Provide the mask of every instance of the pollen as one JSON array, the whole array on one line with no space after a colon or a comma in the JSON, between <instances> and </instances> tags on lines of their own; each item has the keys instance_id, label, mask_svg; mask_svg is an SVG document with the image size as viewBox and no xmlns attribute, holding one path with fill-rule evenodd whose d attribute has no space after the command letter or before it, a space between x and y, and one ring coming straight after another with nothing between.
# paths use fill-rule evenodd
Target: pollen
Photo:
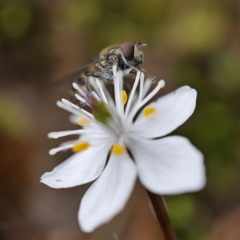
<instances>
[{"instance_id":1,"label":"pollen","mask_svg":"<svg viewBox=\"0 0 240 240\"><path fill-rule=\"evenodd\" d=\"M125 151L125 146L121 144L117 143L118 144L114 144L111 150L111 152L115 154L116 155L122 155Z\"/></svg>"},{"instance_id":2,"label":"pollen","mask_svg":"<svg viewBox=\"0 0 240 240\"><path fill-rule=\"evenodd\" d=\"M90 125L90 120L85 117L80 116L80 117L77 118L76 121L79 126L86 126Z\"/></svg>"},{"instance_id":3,"label":"pollen","mask_svg":"<svg viewBox=\"0 0 240 240\"><path fill-rule=\"evenodd\" d=\"M72 148L72 151L76 153L76 152L80 152L86 150L88 148L89 148L90 145L89 142L79 141L77 142L76 142Z\"/></svg>"},{"instance_id":4,"label":"pollen","mask_svg":"<svg viewBox=\"0 0 240 240\"><path fill-rule=\"evenodd\" d=\"M124 105L127 101L128 99L128 98L127 94L125 90L122 90L121 92L122 96L122 101Z\"/></svg>"},{"instance_id":5,"label":"pollen","mask_svg":"<svg viewBox=\"0 0 240 240\"><path fill-rule=\"evenodd\" d=\"M150 120L154 120L156 118L157 114L157 110L155 108L151 107L145 107L143 111L143 115L148 119Z\"/></svg>"}]
</instances>

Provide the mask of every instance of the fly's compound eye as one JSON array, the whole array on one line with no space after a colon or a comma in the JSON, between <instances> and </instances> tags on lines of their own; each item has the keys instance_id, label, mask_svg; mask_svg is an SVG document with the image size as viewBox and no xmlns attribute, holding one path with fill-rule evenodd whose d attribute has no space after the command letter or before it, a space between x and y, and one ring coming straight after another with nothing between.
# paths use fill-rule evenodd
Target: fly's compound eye
<instances>
[{"instance_id":1,"label":"fly's compound eye","mask_svg":"<svg viewBox=\"0 0 240 240\"><path fill-rule=\"evenodd\" d=\"M134 58L134 44L132 43L125 43L121 45L121 50L122 48L123 56L127 59L125 60L130 60Z\"/></svg>"}]
</instances>

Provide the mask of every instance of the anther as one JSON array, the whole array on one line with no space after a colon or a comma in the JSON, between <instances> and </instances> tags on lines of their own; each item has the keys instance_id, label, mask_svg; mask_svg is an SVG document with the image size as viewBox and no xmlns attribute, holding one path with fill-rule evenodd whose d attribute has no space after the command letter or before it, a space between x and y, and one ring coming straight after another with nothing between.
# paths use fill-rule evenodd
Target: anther
<instances>
[{"instance_id":1,"label":"anther","mask_svg":"<svg viewBox=\"0 0 240 240\"><path fill-rule=\"evenodd\" d=\"M123 105L124 104L126 104L128 98L127 94L125 90L122 90L121 92L122 98Z\"/></svg>"},{"instance_id":2,"label":"anther","mask_svg":"<svg viewBox=\"0 0 240 240\"><path fill-rule=\"evenodd\" d=\"M111 152L115 154L116 155L122 155L125 151L126 150L124 145L117 143L113 145L111 149Z\"/></svg>"},{"instance_id":3,"label":"anther","mask_svg":"<svg viewBox=\"0 0 240 240\"><path fill-rule=\"evenodd\" d=\"M88 119L88 118L80 116L80 117L77 118L76 121L79 126L84 126L82 127L87 126L92 122Z\"/></svg>"},{"instance_id":4,"label":"anther","mask_svg":"<svg viewBox=\"0 0 240 240\"><path fill-rule=\"evenodd\" d=\"M89 148L90 146L89 142L81 141L77 141L79 142L76 142L72 148L72 151L76 153L76 152L80 152L85 150Z\"/></svg>"},{"instance_id":5,"label":"anther","mask_svg":"<svg viewBox=\"0 0 240 240\"><path fill-rule=\"evenodd\" d=\"M151 107L146 107L143 109L143 113L144 117L145 117L150 120L154 120L156 118L157 114L157 110L155 108Z\"/></svg>"}]
</instances>

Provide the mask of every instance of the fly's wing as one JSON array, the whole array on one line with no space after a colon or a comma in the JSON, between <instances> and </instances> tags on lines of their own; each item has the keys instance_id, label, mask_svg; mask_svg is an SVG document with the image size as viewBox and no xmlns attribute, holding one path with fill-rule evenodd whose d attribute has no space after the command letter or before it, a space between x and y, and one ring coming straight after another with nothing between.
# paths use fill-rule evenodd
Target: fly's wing
<instances>
[{"instance_id":1,"label":"fly's wing","mask_svg":"<svg viewBox=\"0 0 240 240\"><path fill-rule=\"evenodd\" d=\"M82 73L85 73L86 70L92 66L93 66L97 63L103 61L105 59L104 56L100 56L92 62L70 73L64 76L52 83L52 87L65 87L65 86L70 84L77 80Z\"/></svg>"}]
</instances>

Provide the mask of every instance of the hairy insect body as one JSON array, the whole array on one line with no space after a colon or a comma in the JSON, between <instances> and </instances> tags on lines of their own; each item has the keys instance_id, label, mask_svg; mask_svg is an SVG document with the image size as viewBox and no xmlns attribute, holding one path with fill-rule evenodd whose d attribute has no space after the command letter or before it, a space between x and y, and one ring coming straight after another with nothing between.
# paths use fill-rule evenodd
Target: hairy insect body
<instances>
[{"instance_id":1,"label":"hairy insect body","mask_svg":"<svg viewBox=\"0 0 240 240\"><path fill-rule=\"evenodd\" d=\"M81 87L84 91L88 91L91 89L91 85L89 82L89 77L95 77L103 81L109 82L113 81L113 66L116 65L118 70L122 70L124 75L128 75L129 73L134 74L138 71L144 71L146 70L140 67L143 61L144 55L141 48L147 45L139 42L137 43L127 43L112 45L105 48L101 51L96 59L91 63L67 75L60 80L73 82L76 81ZM150 79L155 77L149 75Z\"/></svg>"}]
</instances>

